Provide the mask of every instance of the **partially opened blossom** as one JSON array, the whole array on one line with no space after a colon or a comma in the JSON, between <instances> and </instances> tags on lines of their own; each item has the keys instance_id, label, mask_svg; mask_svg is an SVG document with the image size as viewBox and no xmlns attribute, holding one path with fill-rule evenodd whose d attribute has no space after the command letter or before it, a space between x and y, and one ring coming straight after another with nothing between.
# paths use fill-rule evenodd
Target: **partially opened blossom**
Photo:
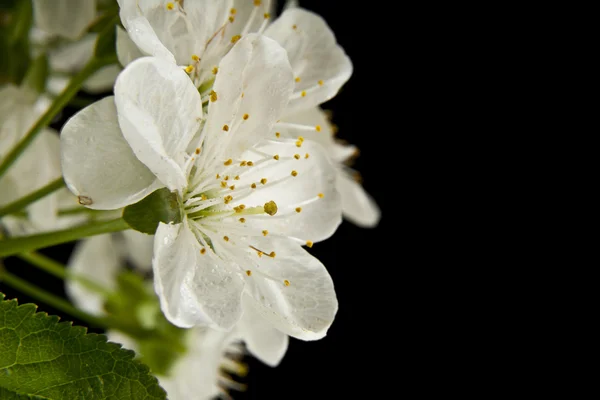
<instances>
[{"instance_id":1,"label":"partially opened blossom","mask_svg":"<svg viewBox=\"0 0 600 400\"><path fill-rule=\"evenodd\" d=\"M155 234L153 265L155 287L164 313L171 322L180 327L203 325L222 330L231 330L243 315L243 302L284 333L306 340L318 339L324 336L337 310L337 302L331 279L324 266L301 247L329 237L341 222L341 203L335 187L335 170L318 144L298 138L276 140L273 127L286 108L293 90L294 78L285 50L270 38L249 34L240 40L218 65L219 71L208 99L208 115L204 118L201 97L185 72L170 62L155 58L142 58L130 64L117 79L114 98L108 97L83 110L67 122L62 132L62 168L67 186L90 208L115 209L137 202L157 188L166 187L179 194L183 222L176 224L160 224Z\"/></svg>"},{"instance_id":2,"label":"partially opened blossom","mask_svg":"<svg viewBox=\"0 0 600 400\"><path fill-rule=\"evenodd\" d=\"M96 0L33 0L33 6L34 18L36 26L51 34L74 40L79 38L85 32L96 16Z\"/></svg>"},{"instance_id":3,"label":"partially opened blossom","mask_svg":"<svg viewBox=\"0 0 600 400\"><path fill-rule=\"evenodd\" d=\"M316 14L300 8L289 8L279 17L275 19L270 11L271 1L239 0L203 0L182 2L119 0L121 19L128 33L120 32L117 39L117 52L123 65L142 55L152 55L184 67L197 87L207 94L212 88L212 83L219 70L218 63L240 38L252 32L262 33L278 42L286 51L293 72L294 86L286 111L282 115L288 115L314 107L333 97L352 74L352 65L342 48L338 45L334 35L322 18Z\"/></svg>"},{"instance_id":4,"label":"partially opened blossom","mask_svg":"<svg viewBox=\"0 0 600 400\"><path fill-rule=\"evenodd\" d=\"M343 213L345 218L361 227L373 227L377 225L381 216L380 210L374 199L366 192L361 184L360 174L351 168L350 164L358 153L358 148L335 139L334 127L323 110L318 107L314 107L287 117L275 125L281 137L295 137L301 131L305 138L319 143L326 152L337 169L336 186L341 196Z\"/></svg>"},{"instance_id":5,"label":"partially opened blossom","mask_svg":"<svg viewBox=\"0 0 600 400\"><path fill-rule=\"evenodd\" d=\"M288 336L275 329L255 314L253 308L247 308L242 318L235 328L228 332L219 331L208 328L191 328L185 334L185 353L175 356L175 360L165 373L154 372L171 400L202 399L210 399L229 389L241 389L240 385L220 371L225 371L233 375L245 375L247 367L239 361L245 352L241 343L245 342L250 353L269 365L275 366L279 363L287 348ZM117 289L117 275L123 271L126 262L130 262L136 271L145 272L150 267L151 245L152 236L133 231L126 231L121 233L101 235L86 239L78 244L68 263L69 279L66 280L66 292L77 307L93 315L101 316L105 315L104 305L107 299L105 294ZM143 356L144 346L134 338L120 331L108 330L106 334L111 341L117 342ZM142 315L138 314L147 326L152 326L157 323L152 321L156 314L147 312ZM94 290L86 285L86 281L94 283L102 291Z\"/></svg>"}]
</instances>

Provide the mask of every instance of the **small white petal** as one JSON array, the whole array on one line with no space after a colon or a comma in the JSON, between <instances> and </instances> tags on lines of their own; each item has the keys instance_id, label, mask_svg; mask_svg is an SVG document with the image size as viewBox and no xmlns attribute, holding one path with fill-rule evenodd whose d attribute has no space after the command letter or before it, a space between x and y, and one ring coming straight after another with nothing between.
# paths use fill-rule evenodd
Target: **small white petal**
<instances>
[{"instance_id":1,"label":"small white petal","mask_svg":"<svg viewBox=\"0 0 600 400\"><path fill-rule=\"evenodd\" d=\"M268 135L273 125L286 107L293 85L292 72L284 49L274 41L263 36L249 34L237 42L220 64L213 90L217 93L218 101L210 102L207 122L205 129L207 129L206 150L219 150L215 157L225 154L229 158L235 158L262 138ZM231 127L229 132L223 132L223 125Z\"/></svg>"},{"instance_id":2,"label":"small white petal","mask_svg":"<svg viewBox=\"0 0 600 400\"><path fill-rule=\"evenodd\" d=\"M286 49L296 78L300 78L295 87L293 99L289 103L286 115L316 106L335 96L343 84L348 80L352 73L352 64L342 48L337 43L333 33L321 17L309 11L299 8L287 9L265 32L265 35L274 39Z\"/></svg>"},{"instance_id":3,"label":"small white petal","mask_svg":"<svg viewBox=\"0 0 600 400\"><path fill-rule=\"evenodd\" d=\"M119 62L124 67L136 59L145 56L138 48L136 44L132 41L128 34L124 29L117 25L116 42L116 50Z\"/></svg>"},{"instance_id":4,"label":"small white petal","mask_svg":"<svg viewBox=\"0 0 600 400\"><path fill-rule=\"evenodd\" d=\"M375 227L379 222L381 215L380 210L373 198L365 191L363 187L344 171L340 171L337 180L337 187L342 197L342 204L344 217L359 226L364 227Z\"/></svg>"},{"instance_id":5,"label":"small white petal","mask_svg":"<svg viewBox=\"0 0 600 400\"><path fill-rule=\"evenodd\" d=\"M49 53L49 65L52 71L72 74L83 68L93 55L96 41L98 35L94 33L92 34L88 34L76 42L68 42Z\"/></svg>"},{"instance_id":6,"label":"small white petal","mask_svg":"<svg viewBox=\"0 0 600 400\"><path fill-rule=\"evenodd\" d=\"M242 300L244 314L240 320L236 328L240 337L243 339L246 344L248 351L259 360L272 367L276 367L280 363L288 348L289 336L277 329L264 319L260 313L254 309L253 301L246 294Z\"/></svg>"},{"instance_id":7,"label":"small white petal","mask_svg":"<svg viewBox=\"0 0 600 400\"><path fill-rule=\"evenodd\" d=\"M187 184L187 179L181 166L185 160L185 150L198 129L202 115L202 107L199 93L183 70L165 61L152 57L144 57L134 61L120 74L115 85L115 101L118 111L119 123L124 136L131 146L136 156L171 190L182 190Z\"/></svg>"},{"instance_id":8,"label":"small white petal","mask_svg":"<svg viewBox=\"0 0 600 400\"><path fill-rule=\"evenodd\" d=\"M61 135L61 155L63 176L68 187L75 195L86 197L91 200L90 208L99 209L116 209L137 202L159 187L156 183L156 178L149 169L136 158L131 148L123 136L118 124L114 99L111 95L85 108L73 116L63 127Z\"/></svg>"},{"instance_id":9,"label":"small white petal","mask_svg":"<svg viewBox=\"0 0 600 400\"><path fill-rule=\"evenodd\" d=\"M169 225L160 223L155 235L153 265L155 290L160 300L162 311L170 322L179 327L188 327L203 325L222 330L230 330L241 317L241 298L244 282L239 274L231 271L222 261L200 253L201 248L196 237L185 224Z\"/></svg>"},{"instance_id":10,"label":"small white petal","mask_svg":"<svg viewBox=\"0 0 600 400\"><path fill-rule=\"evenodd\" d=\"M331 277L321 262L307 252L294 242L288 239L272 238L253 239L258 248L276 251L276 258L262 257L257 261L259 265L247 280L247 292L251 297L251 301L258 313L273 324L276 328L289 335L302 340L316 340L325 336L328 329L333 321L338 308L338 304Z\"/></svg>"},{"instance_id":11,"label":"small white petal","mask_svg":"<svg viewBox=\"0 0 600 400\"><path fill-rule=\"evenodd\" d=\"M38 27L49 33L62 36L69 39L76 39L81 36L94 19L96 11L96 0L55 0L51 1L45 0L34 0L33 3L35 23Z\"/></svg>"},{"instance_id":12,"label":"small white petal","mask_svg":"<svg viewBox=\"0 0 600 400\"><path fill-rule=\"evenodd\" d=\"M162 43L147 18L140 16L129 19L122 20L132 41L135 43L141 52L167 61L174 64L176 63L175 57L171 51Z\"/></svg>"},{"instance_id":13,"label":"small white petal","mask_svg":"<svg viewBox=\"0 0 600 400\"><path fill-rule=\"evenodd\" d=\"M76 245L67 265L69 273L83 278L108 290L112 290L116 288L116 277L121 264L120 260L110 234L104 234L84 239ZM65 289L67 294L76 306L89 313L95 315L100 315L104 314L104 297L78 280L72 278L65 281Z\"/></svg>"},{"instance_id":14,"label":"small white petal","mask_svg":"<svg viewBox=\"0 0 600 400\"><path fill-rule=\"evenodd\" d=\"M248 222L261 230L265 229L272 232L315 242L323 240L331 236L342 221L342 208L340 196L336 189L336 170L332 165L320 145L314 142L304 141L300 149L296 145L296 141L287 140L279 142L264 142L257 146L258 150L268 154L279 155L279 160L266 164L261 167L254 167L242 178L244 182L259 182L263 177L267 179L267 184L259 187L249 196L240 201L250 207L262 205L269 201L274 201L278 207L277 215L269 216L265 215L258 218L248 218ZM248 151L243 157L252 157L252 152ZM295 177L291 175L293 170L297 173ZM295 153L299 155L299 159L294 158ZM275 184L280 178L285 180ZM305 158L308 153L310 158ZM300 207L300 212L295 211Z\"/></svg>"}]
</instances>

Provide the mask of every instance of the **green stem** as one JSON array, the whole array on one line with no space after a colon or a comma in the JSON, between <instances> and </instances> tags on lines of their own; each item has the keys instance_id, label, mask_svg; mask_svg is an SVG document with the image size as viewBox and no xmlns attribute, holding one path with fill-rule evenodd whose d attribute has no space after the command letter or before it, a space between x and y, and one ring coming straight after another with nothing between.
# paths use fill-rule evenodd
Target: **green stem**
<instances>
[{"instance_id":1,"label":"green stem","mask_svg":"<svg viewBox=\"0 0 600 400\"><path fill-rule=\"evenodd\" d=\"M62 177L61 177L41 188L20 199L17 200L5 206L0 208L0 218L5 215L9 214L14 213L21 210L27 206L44 197L63 187L64 187L64 182Z\"/></svg>"},{"instance_id":2,"label":"green stem","mask_svg":"<svg viewBox=\"0 0 600 400\"><path fill-rule=\"evenodd\" d=\"M74 307L67 301L28 282L16 276L11 274L5 270L0 271L0 281L29 296L34 298L63 312L86 322L91 325L98 327L105 327L106 325L104 320L86 313Z\"/></svg>"},{"instance_id":3,"label":"green stem","mask_svg":"<svg viewBox=\"0 0 600 400\"><path fill-rule=\"evenodd\" d=\"M56 277L64 280L67 279L77 280L77 281L91 290L106 297L112 295L112 292L93 281L86 278L70 272L69 269L60 263L50 258L35 252L23 253L16 256L36 267Z\"/></svg>"},{"instance_id":4,"label":"green stem","mask_svg":"<svg viewBox=\"0 0 600 400\"><path fill-rule=\"evenodd\" d=\"M49 124L53 119L68 103L76 94L86 79L101 68L114 62L114 58L100 59L93 57L80 72L75 75L71 80L69 84L60 95L56 97L48 109L29 130L21 140L6 156L0 165L0 177L4 174L13 163L37 136L41 130Z\"/></svg>"},{"instance_id":5,"label":"green stem","mask_svg":"<svg viewBox=\"0 0 600 400\"><path fill-rule=\"evenodd\" d=\"M6 257L42 248L69 242L85 237L125 230L131 228L122 218L119 218L108 221L95 222L73 228L34 235L12 238L0 241L0 257Z\"/></svg>"}]
</instances>

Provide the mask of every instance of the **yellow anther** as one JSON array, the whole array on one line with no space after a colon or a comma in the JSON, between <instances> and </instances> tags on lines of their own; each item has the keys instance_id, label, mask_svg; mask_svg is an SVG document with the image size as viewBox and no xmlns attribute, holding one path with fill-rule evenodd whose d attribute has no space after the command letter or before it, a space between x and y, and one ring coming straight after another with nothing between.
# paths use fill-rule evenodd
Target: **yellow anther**
<instances>
[{"instance_id":1,"label":"yellow anther","mask_svg":"<svg viewBox=\"0 0 600 400\"><path fill-rule=\"evenodd\" d=\"M244 92L241 93L241 98L244 98Z\"/></svg>"},{"instance_id":2,"label":"yellow anther","mask_svg":"<svg viewBox=\"0 0 600 400\"><path fill-rule=\"evenodd\" d=\"M314 247L313 246L313 242L311 241L306 241L306 246L310 248Z\"/></svg>"},{"instance_id":3,"label":"yellow anther","mask_svg":"<svg viewBox=\"0 0 600 400\"><path fill-rule=\"evenodd\" d=\"M319 132L321 131L321 127L320 125L316 125L315 128L316 131Z\"/></svg>"},{"instance_id":4,"label":"yellow anther","mask_svg":"<svg viewBox=\"0 0 600 400\"><path fill-rule=\"evenodd\" d=\"M319 80L318 83L321 87L324 83L324 81L323 80Z\"/></svg>"},{"instance_id":5,"label":"yellow anther","mask_svg":"<svg viewBox=\"0 0 600 400\"><path fill-rule=\"evenodd\" d=\"M229 16L228 20L229 20L232 24L235 20L234 16Z\"/></svg>"},{"instance_id":6,"label":"yellow anther","mask_svg":"<svg viewBox=\"0 0 600 400\"><path fill-rule=\"evenodd\" d=\"M269 19L270 17L270 13L264 13L264 19Z\"/></svg>"},{"instance_id":7,"label":"yellow anther","mask_svg":"<svg viewBox=\"0 0 600 400\"><path fill-rule=\"evenodd\" d=\"M279 138L281 134L279 133L281 132L276 132L275 135L278 139Z\"/></svg>"},{"instance_id":8,"label":"yellow anther","mask_svg":"<svg viewBox=\"0 0 600 400\"><path fill-rule=\"evenodd\" d=\"M305 155L305 159L308 159L309 157L309 153L306 153Z\"/></svg>"},{"instance_id":9,"label":"yellow anther","mask_svg":"<svg viewBox=\"0 0 600 400\"><path fill-rule=\"evenodd\" d=\"M228 188L231 190L235 190L235 185L233 185Z\"/></svg>"},{"instance_id":10,"label":"yellow anther","mask_svg":"<svg viewBox=\"0 0 600 400\"><path fill-rule=\"evenodd\" d=\"M297 140L301 142L305 141L303 140L305 139L301 136L299 136Z\"/></svg>"},{"instance_id":11,"label":"yellow anther","mask_svg":"<svg viewBox=\"0 0 600 400\"><path fill-rule=\"evenodd\" d=\"M302 208L300 207L298 207L294 210L298 213L300 213L302 210Z\"/></svg>"},{"instance_id":12,"label":"yellow anther","mask_svg":"<svg viewBox=\"0 0 600 400\"><path fill-rule=\"evenodd\" d=\"M305 97L306 95L306 91L302 91L301 94L302 97Z\"/></svg>"},{"instance_id":13,"label":"yellow anther","mask_svg":"<svg viewBox=\"0 0 600 400\"><path fill-rule=\"evenodd\" d=\"M234 199L233 198L231 195L228 195L224 197L224 203L227 204Z\"/></svg>"},{"instance_id":14,"label":"yellow anther","mask_svg":"<svg viewBox=\"0 0 600 400\"><path fill-rule=\"evenodd\" d=\"M217 180L220 179L220 173L219 175L217 172L216 177Z\"/></svg>"},{"instance_id":15,"label":"yellow anther","mask_svg":"<svg viewBox=\"0 0 600 400\"><path fill-rule=\"evenodd\" d=\"M246 166L247 164L247 162L245 161L241 161L240 164L240 166Z\"/></svg>"},{"instance_id":16,"label":"yellow anther","mask_svg":"<svg viewBox=\"0 0 600 400\"><path fill-rule=\"evenodd\" d=\"M268 230L263 230L262 232L263 236L267 236L268 234Z\"/></svg>"},{"instance_id":17,"label":"yellow anther","mask_svg":"<svg viewBox=\"0 0 600 400\"><path fill-rule=\"evenodd\" d=\"M300 82L301 80L301 78L300 77L296 77L295 80L295 82Z\"/></svg>"},{"instance_id":18,"label":"yellow anther","mask_svg":"<svg viewBox=\"0 0 600 400\"><path fill-rule=\"evenodd\" d=\"M295 153L294 158L298 160L299 158L300 160L300 155L298 154L296 154Z\"/></svg>"},{"instance_id":19,"label":"yellow anther","mask_svg":"<svg viewBox=\"0 0 600 400\"><path fill-rule=\"evenodd\" d=\"M299 148L301 147L303 142L299 140L295 142L297 148L298 146Z\"/></svg>"},{"instance_id":20,"label":"yellow anther","mask_svg":"<svg viewBox=\"0 0 600 400\"><path fill-rule=\"evenodd\" d=\"M231 39L231 43L234 44L241 38L241 34L240 36L239 34L234 36Z\"/></svg>"},{"instance_id":21,"label":"yellow anther","mask_svg":"<svg viewBox=\"0 0 600 400\"><path fill-rule=\"evenodd\" d=\"M247 207L243 204L240 204L238 207L242 210L243 210Z\"/></svg>"},{"instance_id":22,"label":"yellow anther","mask_svg":"<svg viewBox=\"0 0 600 400\"><path fill-rule=\"evenodd\" d=\"M260 6L261 4L261 0L254 0L254 5L256 6Z\"/></svg>"},{"instance_id":23,"label":"yellow anther","mask_svg":"<svg viewBox=\"0 0 600 400\"><path fill-rule=\"evenodd\" d=\"M246 270L246 274L247 276L251 276L252 275L252 271L250 270Z\"/></svg>"},{"instance_id":24,"label":"yellow anther","mask_svg":"<svg viewBox=\"0 0 600 400\"><path fill-rule=\"evenodd\" d=\"M187 73L191 73L193 71L194 67L193 65L188 65L185 69L185 70Z\"/></svg>"},{"instance_id":25,"label":"yellow anther","mask_svg":"<svg viewBox=\"0 0 600 400\"><path fill-rule=\"evenodd\" d=\"M206 253L206 249L204 248L203 247L200 251L201 254L205 254Z\"/></svg>"},{"instance_id":26,"label":"yellow anther","mask_svg":"<svg viewBox=\"0 0 600 400\"><path fill-rule=\"evenodd\" d=\"M247 164L247 166L253 166L254 165L252 161L248 161Z\"/></svg>"},{"instance_id":27,"label":"yellow anther","mask_svg":"<svg viewBox=\"0 0 600 400\"><path fill-rule=\"evenodd\" d=\"M200 148L196 148L195 153L196 154L200 154L201 149Z\"/></svg>"},{"instance_id":28,"label":"yellow anther","mask_svg":"<svg viewBox=\"0 0 600 400\"><path fill-rule=\"evenodd\" d=\"M318 196L320 198L324 198L324 194L323 193L319 193Z\"/></svg>"},{"instance_id":29,"label":"yellow anther","mask_svg":"<svg viewBox=\"0 0 600 400\"><path fill-rule=\"evenodd\" d=\"M213 90L211 90L210 95L210 99L212 102L216 102L218 98L217 95L217 93Z\"/></svg>"},{"instance_id":30,"label":"yellow anther","mask_svg":"<svg viewBox=\"0 0 600 400\"><path fill-rule=\"evenodd\" d=\"M252 183L251 186L252 189L254 189L258 186L254 183Z\"/></svg>"},{"instance_id":31,"label":"yellow anther","mask_svg":"<svg viewBox=\"0 0 600 400\"><path fill-rule=\"evenodd\" d=\"M279 160L279 155L275 154L277 155L275 155L272 157L276 160Z\"/></svg>"},{"instance_id":32,"label":"yellow anther","mask_svg":"<svg viewBox=\"0 0 600 400\"><path fill-rule=\"evenodd\" d=\"M234 180L239 180L240 179L239 175L238 175L234 177Z\"/></svg>"},{"instance_id":33,"label":"yellow anther","mask_svg":"<svg viewBox=\"0 0 600 400\"><path fill-rule=\"evenodd\" d=\"M174 6L175 5L171 2L168 2L166 5L167 10L173 10Z\"/></svg>"},{"instance_id":34,"label":"yellow anther","mask_svg":"<svg viewBox=\"0 0 600 400\"><path fill-rule=\"evenodd\" d=\"M212 72L215 76L218 72L218 67L216 66L212 69Z\"/></svg>"},{"instance_id":35,"label":"yellow anther","mask_svg":"<svg viewBox=\"0 0 600 400\"><path fill-rule=\"evenodd\" d=\"M288 280L284 280L283 282L286 287L289 286L290 286L290 281Z\"/></svg>"},{"instance_id":36,"label":"yellow anther","mask_svg":"<svg viewBox=\"0 0 600 400\"><path fill-rule=\"evenodd\" d=\"M246 120L250 117L249 116L248 114L244 114L243 117L244 120Z\"/></svg>"},{"instance_id":37,"label":"yellow anther","mask_svg":"<svg viewBox=\"0 0 600 400\"><path fill-rule=\"evenodd\" d=\"M229 240L228 236L224 236L223 239L223 240L228 241L229 241Z\"/></svg>"},{"instance_id":38,"label":"yellow anther","mask_svg":"<svg viewBox=\"0 0 600 400\"><path fill-rule=\"evenodd\" d=\"M292 29L295 29L293 30L297 29L297 25L295 23L292 27Z\"/></svg>"},{"instance_id":39,"label":"yellow anther","mask_svg":"<svg viewBox=\"0 0 600 400\"><path fill-rule=\"evenodd\" d=\"M291 175L295 177L298 175L298 172L294 170L292 170Z\"/></svg>"},{"instance_id":40,"label":"yellow anther","mask_svg":"<svg viewBox=\"0 0 600 400\"><path fill-rule=\"evenodd\" d=\"M227 182L225 181L221 181L221 187L226 188L227 186Z\"/></svg>"},{"instance_id":41,"label":"yellow anther","mask_svg":"<svg viewBox=\"0 0 600 400\"><path fill-rule=\"evenodd\" d=\"M270 201L266 203L265 203L263 207L266 214L273 216L274 215L277 213L278 208L275 202L274 201Z\"/></svg>"},{"instance_id":42,"label":"yellow anther","mask_svg":"<svg viewBox=\"0 0 600 400\"><path fill-rule=\"evenodd\" d=\"M231 160L233 159L228 159L228 160L224 162L225 167L226 166L231 165L233 161Z\"/></svg>"},{"instance_id":43,"label":"yellow anther","mask_svg":"<svg viewBox=\"0 0 600 400\"><path fill-rule=\"evenodd\" d=\"M236 15L237 10L235 8L231 8L230 10L230 14L234 15L235 13Z\"/></svg>"},{"instance_id":44,"label":"yellow anther","mask_svg":"<svg viewBox=\"0 0 600 400\"><path fill-rule=\"evenodd\" d=\"M263 254L265 254L261 251L257 251L257 253L258 257L262 257Z\"/></svg>"},{"instance_id":45,"label":"yellow anther","mask_svg":"<svg viewBox=\"0 0 600 400\"><path fill-rule=\"evenodd\" d=\"M225 176L224 179L225 181L229 180L229 176Z\"/></svg>"},{"instance_id":46,"label":"yellow anther","mask_svg":"<svg viewBox=\"0 0 600 400\"><path fill-rule=\"evenodd\" d=\"M201 194L201 199L203 200L207 200L208 198L205 194Z\"/></svg>"},{"instance_id":47,"label":"yellow anther","mask_svg":"<svg viewBox=\"0 0 600 400\"><path fill-rule=\"evenodd\" d=\"M234 206L234 210L236 213L240 213L245 209L245 205L242 204L242 205L235 207Z\"/></svg>"},{"instance_id":48,"label":"yellow anther","mask_svg":"<svg viewBox=\"0 0 600 400\"><path fill-rule=\"evenodd\" d=\"M245 223L246 222L245 218L241 217L243 218L239 218L239 222L241 223Z\"/></svg>"},{"instance_id":49,"label":"yellow anther","mask_svg":"<svg viewBox=\"0 0 600 400\"><path fill-rule=\"evenodd\" d=\"M269 257L274 258L275 258L276 254L273 250L270 254L269 252Z\"/></svg>"},{"instance_id":50,"label":"yellow anther","mask_svg":"<svg viewBox=\"0 0 600 400\"><path fill-rule=\"evenodd\" d=\"M267 179L265 178L263 178L260 180L261 184L265 185L267 183Z\"/></svg>"},{"instance_id":51,"label":"yellow anther","mask_svg":"<svg viewBox=\"0 0 600 400\"><path fill-rule=\"evenodd\" d=\"M223 124L222 130L227 132L228 130L229 132L229 128L227 124L225 124L224 126Z\"/></svg>"},{"instance_id":52,"label":"yellow anther","mask_svg":"<svg viewBox=\"0 0 600 400\"><path fill-rule=\"evenodd\" d=\"M194 62L195 60L195 62L199 61L199 57L197 55L193 54L191 57Z\"/></svg>"}]
</instances>

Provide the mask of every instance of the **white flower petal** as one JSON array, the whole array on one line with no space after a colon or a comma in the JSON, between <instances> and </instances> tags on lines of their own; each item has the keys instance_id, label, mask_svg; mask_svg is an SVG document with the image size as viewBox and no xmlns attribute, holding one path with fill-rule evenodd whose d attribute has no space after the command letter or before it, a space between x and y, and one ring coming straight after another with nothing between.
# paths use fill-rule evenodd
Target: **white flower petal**
<instances>
[{"instance_id":1,"label":"white flower petal","mask_svg":"<svg viewBox=\"0 0 600 400\"><path fill-rule=\"evenodd\" d=\"M132 40L138 47L141 52L145 53L172 63L176 62L175 57L160 40L150 23L145 17L136 17L123 22L126 27L130 37Z\"/></svg>"},{"instance_id":2,"label":"white flower petal","mask_svg":"<svg viewBox=\"0 0 600 400\"><path fill-rule=\"evenodd\" d=\"M116 50L119 62L124 67L136 59L145 56L138 48L136 44L132 41L128 34L124 29L117 25L116 42Z\"/></svg>"},{"instance_id":3,"label":"white flower petal","mask_svg":"<svg viewBox=\"0 0 600 400\"><path fill-rule=\"evenodd\" d=\"M275 15L275 2L268 0L262 0L258 6L255 5L254 1L240 0L233 0L233 7L236 11L234 15L234 22L229 24L227 32L229 37L238 34L242 34L244 30L248 33L258 32L265 19L263 14L270 13L270 20L274 19Z\"/></svg>"},{"instance_id":4,"label":"white flower petal","mask_svg":"<svg viewBox=\"0 0 600 400\"><path fill-rule=\"evenodd\" d=\"M267 178L267 185L261 185L249 196L239 201L250 207L261 205L269 201L274 201L278 207L277 214L270 216L266 215L255 218L248 218L248 223L253 224L261 230L265 229L271 232L310 241L317 242L330 237L341 223L342 209L340 196L336 189L336 170L331 164L320 145L306 140L299 149L294 141L286 140L279 142L264 142L255 148L262 152L279 156L279 160L252 168L242 178L244 182L260 182L261 178ZM250 150L242 156L252 158L253 154ZM298 153L299 159L293 158ZM292 176L294 170L298 175ZM295 211L300 206L300 212ZM234 201L234 205L239 205Z\"/></svg>"},{"instance_id":5,"label":"white flower petal","mask_svg":"<svg viewBox=\"0 0 600 400\"><path fill-rule=\"evenodd\" d=\"M235 158L270 132L272 127L285 108L292 90L293 82L291 69L284 49L271 39L250 33L238 41L219 65L219 70L213 88L217 95L217 101L210 103L206 126L207 132L205 152L215 151L215 158L225 155L229 158ZM230 128L228 132L223 132L225 124Z\"/></svg>"},{"instance_id":6,"label":"white flower petal","mask_svg":"<svg viewBox=\"0 0 600 400\"><path fill-rule=\"evenodd\" d=\"M96 12L96 0L55 0L51 1L45 0L34 0L33 3L35 23L38 27L49 33L62 36L69 39L76 39L81 36L94 19Z\"/></svg>"},{"instance_id":7,"label":"white flower petal","mask_svg":"<svg viewBox=\"0 0 600 400\"><path fill-rule=\"evenodd\" d=\"M352 64L342 48L337 43L333 33L321 17L311 12L298 8L287 9L265 32L265 35L274 39L286 49L294 72L294 77L301 79L296 84L293 97L290 101L286 115L316 106L333 97L352 74Z\"/></svg>"},{"instance_id":8,"label":"white flower petal","mask_svg":"<svg viewBox=\"0 0 600 400\"><path fill-rule=\"evenodd\" d=\"M183 70L163 60L152 57L144 57L134 61L120 74L115 85L115 101L118 111L119 123L124 136L131 146L138 158L171 190L182 190L187 184L187 178L181 167L184 161L186 148L198 129L202 115L202 107L199 93Z\"/></svg>"},{"instance_id":9,"label":"white flower petal","mask_svg":"<svg viewBox=\"0 0 600 400\"><path fill-rule=\"evenodd\" d=\"M195 328L190 330L187 339L187 353L179 359L173 367L169 377L158 376L160 384L166 391L169 399L174 400L201 399L211 399L216 397L221 391L218 385L219 379L219 372L224 354L230 341L231 333L209 329Z\"/></svg>"},{"instance_id":10,"label":"white flower petal","mask_svg":"<svg viewBox=\"0 0 600 400\"><path fill-rule=\"evenodd\" d=\"M149 169L136 158L131 148L123 136L118 124L114 99L111 95L85 108L73 116L63 127L61 135L61 151L62 169L67 186L74 194L91 199L92 203L88 207L96 209L116 209L137 202L159 187L156 183L156 178Z\"/></svg>"},{"instance_id":11,"label":"white flower petal","mask_svg":"<svg viewBox=\"0 0 600 400\"><path fill-rule=\"evenodd\" d=\"M162 311L170 322L180 327L189 327L201 325L223 330L230 330L241 317L241 298L244 282L239 274L231 272L227 265L218 259L213 259L207 254L201 255L198 240L185 224L169 225L160 223L155 235L153 265L155 290L160 299Z\"/></svg>"},{"instance_id":12,"label":"white flower petal","mask_svg":"<svg viewBox=\"0 0 600 400\"><path fill-rule=\"evenodd\" d=\"M253 301L249 299L247 294L242 299L244 314L240 320L236 328L240 337L243 339L249 352L259 360L272 367L276 367L280 363L288 348L289 338L286 334L278 330L262 317L262 315L254 309Z\"/></svg>"},{"instance_id":13,"label":"white flower petal","mask_svg":"<svg viewBox=\"0 0 600 400\"><path fill-rule=\"evenodd\" d=\"M114 85L115 81L117 77L121 72L121 68L118 64L113 64L102 68L95 73L87 79L84 83L82 87L85 91L92 94L96 94L111 91Z\"/></svg>"},{"instance_id":14,"label":"white flower petal","mask_svg":"<svg viewBox=\"0 0 600 400\"><path fill-rule=\"evenodd\" d=\"M94 34L88 34L76 42L68 42L49 53L49 65L52 71L67 73L73 73L78 71L84 67L87 62L91 59L94 53L95 44L97 39L98 34L92 33Z\"/></svg>"},{"instance_id":15,"label":"white flower petal","mask_svg":"<svg viewBox=\"0 0 600 400\"><path fill-rule=\"evenodd\" d=\"M122 258L130 260L139 271L150 271L152 267L153 245L155 236L146 234L133 230L126 230L121 232L124 246L121 249Z\"/></svg>"},{"instance_id":16,"label":"white flower petal","mask_svg":"<svg viewBox=\"0 0 600 400\"><path fill-rule=\"evenodd\" d=\"M342 197L342 204L344 217L359 226L364 227L375 227L379 222L381 215L380 210L373 198L365 191L363 187L344 171L340 171L337 180L337 187Z\"/></svg>"},{"instance_id":17,"label":"white flower petal","mask_svg":"<svg viewBox=\"0 0 600 400\"><path fill-rule=\"evenodd\" d=\"M253 239L258 248L276 252L276 257L259 257L258 266L247 279L247 292L252 296L248 299L259 313L281 331L302 340L316 340L325 336L328 329L333 321L338 308L338 304L331 277L321 262L307 252L294 242L288 239L272 238Z\"/></svg>"},{"instance_id":18,"label":"white flower petal","mask_svg":"<svg viewBox=\"0 0 600 400\"><path fill-rule=\"evenodd\" d=\"M67 265L69 273L81 277L98 285L108 290L112 290L116 288L116 277L121 264L110 234L104 234L84 239L76 245ZM72 278L65 281L65 289L67 294L76 306L84 311L94 315L100 315L104 314L104 297L88 287L83 283L78 280Z\"/></svg>"}]
</instances>

